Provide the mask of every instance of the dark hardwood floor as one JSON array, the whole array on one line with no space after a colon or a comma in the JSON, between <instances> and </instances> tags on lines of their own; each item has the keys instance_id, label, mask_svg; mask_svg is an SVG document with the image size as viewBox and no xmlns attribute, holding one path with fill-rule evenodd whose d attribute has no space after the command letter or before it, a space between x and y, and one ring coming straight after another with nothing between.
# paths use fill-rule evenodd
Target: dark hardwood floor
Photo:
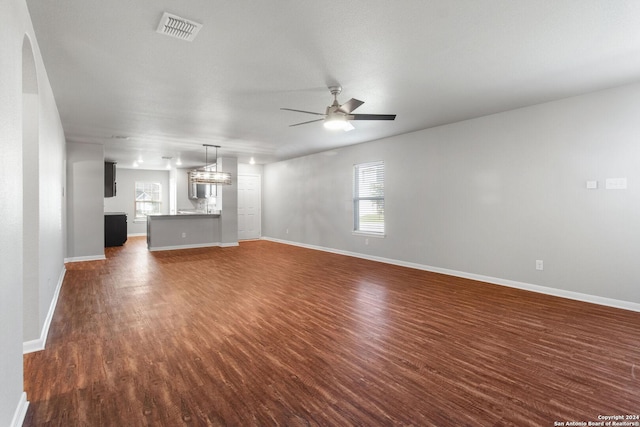
<instances>
[{"instance_id":1,"label":"dark hardwood floor","mask_svg":"<svg viewBox=\"0 0 640 427\"><path fill-rule=\"evenodd\" d=\"M24 426L317 426L553 426L555 422L599 421L598 416L640 414L640 313L603 307L514 289L264 241L246 242L235 248L214 248L148 253L144 238L130 238L124 247L106 249L107 260L69 264L45 351L25 355L25 386L30 404Z\"/></svg>"}]
</instances>

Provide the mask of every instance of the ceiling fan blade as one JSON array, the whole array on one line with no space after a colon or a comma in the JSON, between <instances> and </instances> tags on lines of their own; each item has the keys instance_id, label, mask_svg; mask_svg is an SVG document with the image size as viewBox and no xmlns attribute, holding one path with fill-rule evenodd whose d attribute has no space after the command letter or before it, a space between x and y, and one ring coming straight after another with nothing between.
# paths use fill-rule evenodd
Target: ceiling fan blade
<instances>
[{"instance_id":1,"label":"ceiling fan blade","mask_svg":"<svg viewBox=\"0 0 640 427\"><path fill-rule=\"evenodd\" d=\"M347 114L348 114L363 104L364 104L364 102L356 99L355 98L351 98L350 100L343 104L337 110Z\"/></svg>"},{"instance_id":2,"label":"ceiling fan blade","mask_svg":"<svg viewBox=\"0 0 640 427\"><path fill-rule=\"evenodd\" d=\"M355 114L349 116L350 121L351 120L395 120L396 116L395 114Z\"/></svg>"},{"instance_id":3,"label":"ceiling fan blade","mask_svg":"<svg viewBox=\"0 0 640 427\"><path fill-rule=\"evenodd\" d=\"M288 126L291 127L292 127L306 124L315 122L322 121L325 119L323 118L319 119L317 119L309 121L298 123L290 125Z\"/></svg>"},{"instance_id":4,"label":"ceiling fan blade","mask_svg":"<svg viewBox=\"0 0 640 427\"><path fill-rule=\"evenodd\" d=\"M325 114L301 110L286 108L279 108L282 110L297 112L303 113L316 115L325 116Z\"/></svg>"}]
</instances>

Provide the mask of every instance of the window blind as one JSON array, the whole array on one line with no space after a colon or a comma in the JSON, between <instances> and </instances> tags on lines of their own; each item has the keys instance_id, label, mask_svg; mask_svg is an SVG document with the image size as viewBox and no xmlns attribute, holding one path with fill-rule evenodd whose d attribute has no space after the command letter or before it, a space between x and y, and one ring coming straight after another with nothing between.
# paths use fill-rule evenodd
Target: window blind
<instances>
[{"instance_id":1,"label":"window blind","mask_svg":"<svg viewBox=\"0 0 640 427\"><path fill-rule=\"evenodd\" d=\"M354 166L354 230L360 232L379 234L384 234L385 230L384 225L384 161L359 164Z\"/></svg>"},{"instance_id":2,"label":"window blind","mask_svg":"<svg viewBox=\"0 0 640 427\"><path fill-rule=\"evenodd\" d=\"M151 214L159 214L161 205L161 185L158 183L135 182L135 218L141 218Z\"/></svg>"}]
</instances>

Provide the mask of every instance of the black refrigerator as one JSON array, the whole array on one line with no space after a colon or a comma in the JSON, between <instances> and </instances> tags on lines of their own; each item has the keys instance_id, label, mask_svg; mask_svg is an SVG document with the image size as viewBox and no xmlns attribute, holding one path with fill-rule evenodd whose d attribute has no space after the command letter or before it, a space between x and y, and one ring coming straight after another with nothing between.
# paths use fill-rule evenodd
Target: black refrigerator
<instances>
[{"instance_id":1,"label":"black refrigerator","mask_svg":"<svg viewBox=\"0 0 640 427\"><path fill-rule=\"evenodd\" d=\"M121 246L127 241L127 214L123 212L106 212L104 216L105 220L104 227L104 233L105 247Z\"/></svg>"}]
</instances>

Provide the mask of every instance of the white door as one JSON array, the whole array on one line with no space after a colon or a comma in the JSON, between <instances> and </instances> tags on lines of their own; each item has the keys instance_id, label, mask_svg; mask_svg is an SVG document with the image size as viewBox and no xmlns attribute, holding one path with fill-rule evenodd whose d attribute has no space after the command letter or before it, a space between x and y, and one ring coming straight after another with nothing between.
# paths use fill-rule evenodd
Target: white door
<instances>
[{"instance_id":1,"label":"white door","mask_svg":"<svg viewBox=\"0 0 640 427\"><path fill-rule=\"evenodd\" d=\"M261 179L260 175L238 175L238 240L257 239L261 237Z\"/></svg>"}]
</instances>

